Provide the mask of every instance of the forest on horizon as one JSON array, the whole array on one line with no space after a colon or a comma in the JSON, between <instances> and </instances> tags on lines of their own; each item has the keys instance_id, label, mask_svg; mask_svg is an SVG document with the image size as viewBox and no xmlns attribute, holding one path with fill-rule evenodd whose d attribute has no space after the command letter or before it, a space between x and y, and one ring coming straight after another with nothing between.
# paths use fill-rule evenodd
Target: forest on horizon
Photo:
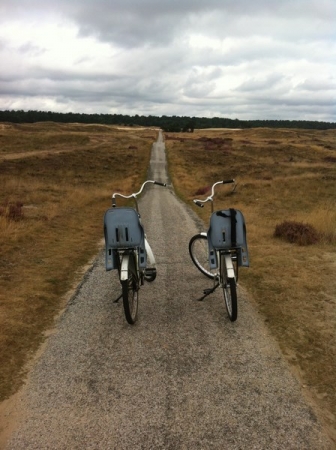
<instances>
[{"instance_id":1,"label":"forest on horizon","mask_svg":"<svg viewBox=\"0 0 336 450\"><path fill-rule=\"evenodd\" d=\"M258 128L262 127L279 128L295 128L321 130L332 129L336 129L336 123L332 122L297 120L276 120L272 119L258 120L244 120L215 117L210 118L204 117L172 116L155 116L151 115L147 116L135 114L134 116L119 114L108 114L64 113L48 111L41 111L31 110L27 111L19 110L2 110L0 113L0 122L25 123L46 122L46 121L66 123L99 124L110 125L156 127L160 127L166 132L192 132L196 129L215 128Z\"/></svg>"}]
</instances>

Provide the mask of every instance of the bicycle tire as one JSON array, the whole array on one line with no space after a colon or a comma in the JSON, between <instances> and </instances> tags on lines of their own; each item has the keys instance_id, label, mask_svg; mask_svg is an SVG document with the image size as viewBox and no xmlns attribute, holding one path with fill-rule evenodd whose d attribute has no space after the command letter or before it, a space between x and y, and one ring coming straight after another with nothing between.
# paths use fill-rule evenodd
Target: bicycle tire
<instances>
[{"instance_id":1,"label":"bicycle tire","mask_svg":"<svg viewBox=\"0 0 336 450\"><path fill-rule=\"evenodd\" d=\"M233 322L237 320L238 311L237 310L237 295L236 282L234 278L228 278L223 286L223 288L225 303L229 319Z\"/></svg>"},{"instance_id":2,"label":"bicycle tire","mask_svg":"<svg viewBox=\"0 0 336 450\"><path fill-rule=\"evenodd\" d=\"M233 322L237 320L238 311L237 300L237 295L236 278L228 278L227 275L225 262L224 255L221 255L220 266L220 279L223 291L224 299L229 320Z\"/></svg>"},{"instance_id":3,"label":"bicycle tire","mask_svg":"<svg viewBox=\"0 0 336 450\"><path fill-rule=\"evenodd\" d=\"M209 278L214 279L217 271L213 269L210 269L209 262L208 243L207 236L203 234L197 234L190 239L189 246L189 253L192 261L199 271Z\"/></svg>"},{"instance_id":4,"label":"bicycle tire","mask_svg":"<svg viewBox=\"0 0 336 450\"><path fill-rule=\"evenodd\" d=\"M125 316L128 323L133 325L137 321L138 305L139 281L136 272L136 264L135 257L134 253L130 253L129 257L128 272L128 279L121 281L123 302Z\"/></svg>"}]
</instances>

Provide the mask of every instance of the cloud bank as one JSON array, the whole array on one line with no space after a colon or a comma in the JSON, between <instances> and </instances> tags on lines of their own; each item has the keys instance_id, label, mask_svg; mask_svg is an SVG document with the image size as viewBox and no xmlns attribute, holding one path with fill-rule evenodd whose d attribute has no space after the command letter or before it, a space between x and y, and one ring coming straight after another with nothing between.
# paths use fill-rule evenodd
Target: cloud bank
<instances>
[{"instance_id":1,"label":"cloud bank","mask_svg":"<svg viewBox=\"0 0 336 450\"><path fill-rule=\"evenodd\" d=\"M265 0L206 0L70 0L29 0L2 0L0 7L0 55L2 68L0 72L0 109L47 110L65 112L158 115L214 116L244 119L275 119L336 121L336 34L335 30L336 4L333 0L284 0L280 2Z\"/></svg>"}]
</instances>

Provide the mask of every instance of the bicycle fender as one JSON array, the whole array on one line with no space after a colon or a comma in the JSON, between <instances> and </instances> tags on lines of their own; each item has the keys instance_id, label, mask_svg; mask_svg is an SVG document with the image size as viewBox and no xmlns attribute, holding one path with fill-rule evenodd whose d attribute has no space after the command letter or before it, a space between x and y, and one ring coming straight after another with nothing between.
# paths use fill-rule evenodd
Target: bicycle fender
<instances>
[{"instance_id":1,"label":"bicycle fender","mask_svg":"<svg viewBox=\"0 0 336 450\"><path fill-rule=\"evenodd\" d=\"M124 254L122 258L121 265L120 280L123 281L127 280L128 278L129 257L129 255L128 254Z\"/></svg>"},{"instance_id":2,"label":"bicycle fender","mask_svg":"<svg viewBox=\"0 0 336 450\"><path fill-rule=\"evenodd\" d=\"M155 265L155 258L152 250L146 237L145 238L145 248L150 265Z\"/></svg>"},{"instance_id":3,"label":"bicycle fender","mask_svg":"<svg viewBox=\"0 0 336 450\"><path fill-rule=\"evenodd\" d=\"M230 255L224 255L225 260L225 264L227 273L227 278L235 278L235 275L232 260Z\"/></svg>"}]
</instances>

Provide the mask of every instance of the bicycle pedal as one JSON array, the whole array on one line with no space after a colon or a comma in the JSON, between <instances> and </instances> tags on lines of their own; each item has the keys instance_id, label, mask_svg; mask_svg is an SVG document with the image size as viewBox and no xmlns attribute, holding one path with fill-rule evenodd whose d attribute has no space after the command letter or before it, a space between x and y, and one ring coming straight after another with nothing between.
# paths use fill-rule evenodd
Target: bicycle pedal
<instances>
[{"instance_id":1,"label":"bicycle pedal","mask_svg":"<svg viewBox=\"0 0 336 450\"><path fill-rule=\"evenodd\" d=\"M208 295L212 293L213 291L213 289L212 288L208 288L208 289L203 290L203 294L206 295Z\"/></svg>"},{"instance_id":2,"label":"bicycle pedal","mask_svg":"<svg viewBox=\"0 0 336 450\"><path fill-rule=\"evenodd\" d=\"M145 276L148 276L146 275L150 276L156 274L156 268L146 268L145 271Z\"/></svg>"},{"instance_id":3,"label":"bicycle pedal","mask_svg":"<svg viewBox=\"0 0 336 450\"><path fill-rule=\"evenodd\" d=\"M144 279L148 282L153 282L156 278L157 272L155 267L149 267L151 268L146 268L144 274Z\"/></svg>"}]
</instances>

